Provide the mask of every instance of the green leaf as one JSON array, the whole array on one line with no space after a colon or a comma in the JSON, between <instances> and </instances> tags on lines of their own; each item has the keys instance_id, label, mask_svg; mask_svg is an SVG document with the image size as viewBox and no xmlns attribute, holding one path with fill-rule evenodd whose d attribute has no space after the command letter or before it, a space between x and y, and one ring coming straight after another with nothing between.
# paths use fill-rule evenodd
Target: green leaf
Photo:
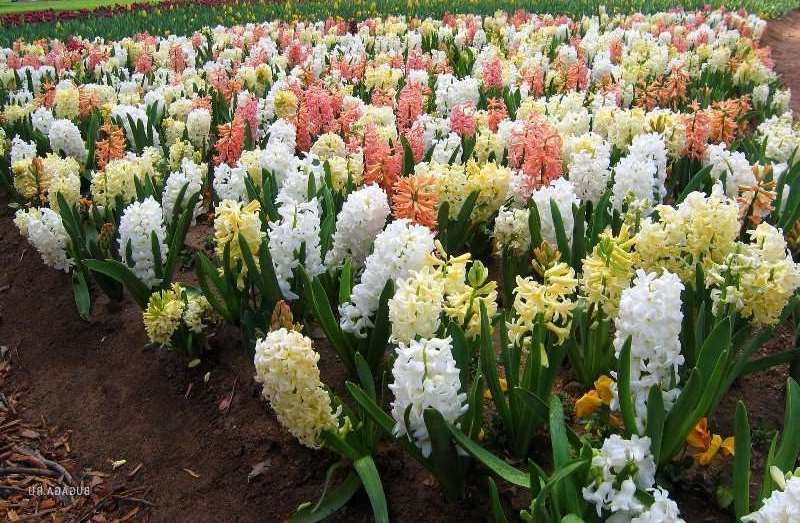
<instances>
[{"instance_id":1,"label":"green leaf","mask_svg":"<svg viewBox=\"0 0 800 523\"><path fill-rule=\"evenodd\" d=\"M73 293L77 309L82 319L87 320L89 319L91 306L91 299L88 284L84 272L76 269L72 273Z\"/></svg>"},{"instance_id":2,"label":"green leaf","mask_svg":"<svg viewBox=\"0 0 800 523\"><path fill-rule=\"evenodd\" d=\"M710 182L710 178L709 174L713 166L712 165L708 165L697 172L683 189L679 195L677 203L681 202L692 192L700 190L708 183Z\"/></svg>"},{"instance_id":3,"label":"green leaf","mask_svg":"<svg viewBox=\"0 0 800 523\"><path fill-rule=\"evenodd\" d=\"M310 504L297 510L295 514L290 518L291 523L315 523L324 520L333 514L345 505L361 487L361 480L357 474L351 472L342 483L332 490L324 492L323 496L317 504L313 506Z\"/></svg>"},{"instance_id":4,"label":"green leaf","mask_svg":"<svg viewBox=\"0 0 800 523\"><path fill-rule=\"evenodd\" d=\"M733 484L734 504L736 516L740 518L750 513L749 505L751 464L751 434L746 407L743 402L739 401L736 408L735 419L735 451L733 467Z\"/></svg>"},{"instance_id":5,"label":"green leaf","mask_svg":"<svg viewBox=\"0 0 800 523\"><path fill-rule=\"evenodd\" d=\"M495 481L490 477L488 480L490 495L492 506L492 512L495 523L507 523L507 519L503 510L499 494Z\"/></svg>"},{"instance_id":6,"label":"green leaf","mask_svg":"<svg viewBox=\"0 0 800 523\"><path fill-rule=\"evenodd\" d=\"M353 465L360 478L370 500L373 512L374 520L378 523L389 523L388 511L385 497L379 474L371 456L367 455L354 461Z\"/></svg>"},{"instance_id":7,"label":"green leaf","mask_svg":"<svg viewBox=\"0 0 800 523\"><path fill-rule=\"evenodd\" d=\"M555 231L557 246L560 252L562 261L568 264L571 264L571 251L568 238L567 238L562 216L560 211L553 199L550 199L550 209Z\"/></svg>"},{"instance_id":8,"label":"green leaf","mask_svg":"<svg viewBox=\"0 0 800 523\"><path fill-rule=\"evenodd\" d=\"M625 426L626 438L633 434L638 434L638 430L636 422L636 416L632 396L630 383L631 377L631 363L630 359L631 343L631 337L628 337L621 350L618 362L618 392L619 400Z\"/></svg>"},{"instance_id":9,"label":"green leaf","mask_svg":"<svg viewBox=\"0 0 800 523\"><path fill-rule=\"evenodd\" d=\"M378 369L382 361L391 331L391 323L389 319L389 309L388 302L394 294L395 290L393 281L389 279L384 286L380 296L379 303L374 322L374 326L370 335L367 358L370 368L374 371Z\"/></svg>"},{"instance_id":10,"label":"green leaf","mask_svg":"<svg viewBox=\"0 0 800 523\"><path fill-rule=\"evenodd\" d=\"M339 304L349 303L351 295L353 282L353 273L351 260L349 257L345 259L341 272L339 280L340 284L339 289L339 297L338 295Z\"/></svg>"},{"instance_id":11,"label":"green leaf","mask_svg":"<svg viewBox=\"0 0 800 523\"><path fill-rule=\"evenodd\" d=\"M513 426L512 415L505 397L500 385L497 369L497 361L493 346L493 342L491 334L491 325L487 313L485 304L482 300L480 303L481 327L480 332L480 352L481 368L487 385L492 395L492 399L503 422L506 428Z\"/></svg>"},{"instance_id":12,"label":"green leaf","mask_svg":"<svg viewBox=\"0 0 800 523\"><path fill-rule=\"evenodd\" d=\"M92 260L84 260L85 265L91 270L104 274L122 283L127 289L131 296L142 309L146 308L149 300L150 290L127 266L116 260Z\"/></svg>"},{"instance_id":13,"label":"green leaf","mask_svg":"<svg viewBox=\"0 0 800 523\"><path fill-rule=\"evenodd\" d=\"M553 457L555 469L559 469L567 465L571 461L570 449L561 401L556 395L552 395L549 404L549 419L551 443L553 450ZM570 512L581 512L577 487L575 483L570 481L565 483L562 489L559 485L555 489L555 493L560 499L560 505L566 506Z\"/></svg>"},{"instance_id":14,"label":"green leaf","mask_svg":"<svg viewBox=\"0 0 800 523\"><path fill-rule=\"evenodd\" d=\"M656 386L652 386L649 391L648 395L647 410L647 417L645 431L645 435L651 439L651 450L654 459L658 464L660 454L666 413L663 401L663 396L660 387Z\"/></svg>"},{"instance_id":15,"label":"green leaf","mask_svg":"<svg viewBox=\"0 0 800 523\"><path fill-rule=\"evenodd\" d=\"M530 479L527 473L518 469L507 463L478 444L467 436L457 428L448 423L448 428L459 446L478 461L501 478L508 482L521 487L530 488Z\"/></svg>"},{"instance_id":16,"label":"green leaf","mask_svg":"<svg viewBox=\"0 0 800 523\"><path fill-rule=\"evenodd\" d=\"M432 462L437 477L446 496L450 499L459 499L463 494L463 478L458 472L458 453L452 439L446 422L438 410L431 408L426 408L423 413L423 417L431 442L431 453L428 459Z\"/></svg>"}]
</instances>

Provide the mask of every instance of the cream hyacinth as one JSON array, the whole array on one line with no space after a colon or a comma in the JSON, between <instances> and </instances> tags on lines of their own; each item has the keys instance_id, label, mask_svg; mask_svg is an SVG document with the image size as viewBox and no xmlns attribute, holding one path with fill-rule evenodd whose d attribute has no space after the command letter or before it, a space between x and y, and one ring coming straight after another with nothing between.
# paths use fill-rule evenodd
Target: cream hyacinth
<instances>
[{"instance_id":1,"label":"cream hyacinth","mask_svg":"<svg viewBox=\"0 0 800 523\"><path fill-rule=\"evenodd\" d=\"M281 424L304 445L311 448L318 448L322 446L321 435L323 431L337 431L340 409L334 411L331 405L331 398L321 382L318 365L319 355L313 348L311 340L297 332L283 328L271 332L256 342L254 361L256 369L256 381L262 385L262 394L269 401Z\"/></svg>"},{"instance_id":2,"label":"cream hyacinth","mask_svg":"<svg viewBox=\"0 0 800 523\"><path fill-rule=\"evenodd\" d=\"M216 208L216 214L214 222L214 232L216 252L217 257L222 261L226 247L229 249L229 257L232 268L241 263L241 270L238 276L237 283L241 288L244 284L244 278L247 273L247 267L243 259L239 238L243 239L254 259L255 263L259 263L258 251L262 240L267 234L261 230L261 223L259 215L260 203L255 200L247 204L231 200L223 200Z\"/></svg>"}]
</instances>

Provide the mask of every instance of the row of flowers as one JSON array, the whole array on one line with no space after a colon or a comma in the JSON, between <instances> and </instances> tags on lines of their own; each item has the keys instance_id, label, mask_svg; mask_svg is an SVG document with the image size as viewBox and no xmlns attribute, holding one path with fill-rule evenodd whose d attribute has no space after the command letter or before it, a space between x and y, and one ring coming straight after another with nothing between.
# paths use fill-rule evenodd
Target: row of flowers
<instances>
[{"instance_id":1,"label":"row of flowers","mask_svg":"<svg viewBox=\"0 0 800 523\"><path fill-rule=\"evenodd\" d=\"M766 23L756 16L722 10L610 16L601 8L598 15L575 19L525 13L449 16L438 19L373 18L360 22L274 22L200 30L189 36L20 41L0 52L3 180L13 194L17 227L48 265L71 274L77 309L89 317L93 286L118 301L126 291L142 308L144 325L152 344L180 352L195 366L209 349L205 334L223 321L240 327L244 346L253 351L257 379L278 420L304 445L340 453L353 472L293 516L302 521L322 520L364 486L379 522L389 518L374 455L379 440L392 439L433 474L446 497L458 499L480 464L492 472L488 491L496 518L505 519L502 495L508 483L530 490L530 505L519 512L525 521L682 521L663 480L688 477L698 467L712 467L716 482L733 493L728 501L742 521L790 521L797 510L793 472L800 441L788 432L774 441L755 506L750 506L750 428L744 404L738 407L734 436L710 432L717 407L738 377L797 359L794 349L760 358L758 350L795 311L800 274L791 252L800 240L800 163L796 159L800 136L767 49L759 43ZM328 345L348 371L347 398L337 397L321 382L315 345ZM189 254L185 237L198 222L214 229L205 250ZM542 429L550 431L550 471L529 459ZM556 394L567 375L587 391L572 404ZM800 387L791 379L787 386L787 427L796 421ZM198 286L180 282L178 266L193 263ZM317 324L325 341L302 333Z\"/></svg>"}]
</instances>

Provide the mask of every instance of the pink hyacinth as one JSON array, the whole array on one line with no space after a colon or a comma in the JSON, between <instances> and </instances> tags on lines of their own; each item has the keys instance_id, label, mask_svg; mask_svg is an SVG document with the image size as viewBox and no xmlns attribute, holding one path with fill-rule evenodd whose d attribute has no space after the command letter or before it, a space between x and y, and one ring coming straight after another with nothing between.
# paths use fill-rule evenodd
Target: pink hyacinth
<instances>
[{"instance_id":1,"label":"pink hyacinth","mask_svg":"<svg viewBox=\"0 0 800 523\"><path fill-rule=\"evenodd\" d=\"M377 129L374 125L370 125L365 129L364 140L364 184L376 183L381 186L388 194L392 193L392 188L402 169L403 159L402 147L398 152L393 150L379 135Z\"/></svg>"},{"instance_id":2,"label":"pink hyacinth","mask_svg":"<svg viewBox=\"0 0 800 523\"><path fill-rule=\"evenodd\" d=\"M502 66L499 58L495 57L483 66L482 76L484 87L491 90L492 88L502 90L503 86L502 75Z\"/></svg>"},{"instance_id":3,"label":"pink hyacinth","mask_svg":"<svg viewBox=\"0 0 800 523\"><path fill-rule=\"evenodd\" d=\"M511 167L521 169L525 176L522 189L528 194L532 191L548 184L562 175L562 167L561 150L562 142L559 133L544 121L532 120L525 123L523 128L515 129L512 133L508 147L508 162Z\"/></svg>"},{"instance_id":4,"label":"pink hyacinth","mask_svg":"<svg viewBox=\"0 0 800 523\"><path fill-rule=\"evenodd\" d=\"M420 114L424 113L425 103L425 96L429 93L429 88L417 82L408 82L400 92L396 112L396 118L399 128L405 128L410 127Z\"/></svg>"},{"instance_id":5,"label":"pink hyacinth","mask_svg":"<svg viewBox=\"0 0 800 523\"><path fill-rule=\"evenodd\" d=\"M250 135L253 140L256 140L258 125L258 100L253 96L248 96L246 102L238 104L236 108L235 117L240 119L248 125L250 129Z\"/></svg>"},{"instance_id":6,"label":"pink hyacinth","mask_svg":"<svg viewBox=\"0 0 800 523\"><path fill-rule=\"evenodd\" d=\"M453 107L450 116L450 129L463 138L469 138L475 135L477 125L474 108L471 104L460 104Z\"/></svg>"},{"instance_id":7,"label":"pink hyacinth","mask_svg":"<svg viewBox=\"0 0 800 523\"><path fill-rule=\"evenodd\" d=\"M143 51L137 59L135 68L136 72L144 74L151 72L153 65L152 57L147 51Z\"/></svg>"}]
</instances>

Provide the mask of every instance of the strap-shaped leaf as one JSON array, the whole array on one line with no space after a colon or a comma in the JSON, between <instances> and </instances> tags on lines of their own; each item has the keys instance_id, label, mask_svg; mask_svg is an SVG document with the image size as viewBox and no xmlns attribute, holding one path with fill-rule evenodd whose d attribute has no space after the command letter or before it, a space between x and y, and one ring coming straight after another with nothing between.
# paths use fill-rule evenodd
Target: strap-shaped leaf
<instances>
[{"instance_id":1,"label":"strap-shaped leaf","mask_svg":"<svg viewBox=\"0 0 800 523\"><path fill-rule=\"evenodd\" d=\"M354 460L353 465L362 482L371 504L373 512L374 519L376 523L388 523L389 521L387 505L379 473L371 456L367 455Z\"/></svg>"},{"instance_id":2,"label":"strap-shaped leaf","mask_svg":"<svg viewBox=\"0 0 800 523\"><path fill-rule=\"evenodd\" d=\"M628 337L621 350L618 361L618 395L624 423L626 438L633 434L638 434L638 430L636 421L636 417L631 390L631 363L630 359L631 343L631 337Z\"/></svg>"},{"instance_id":3,"label":"strap-shaped leaf","mask_svg":"<svg viewBox=\"0 0 800 523\"><path fill-rule=\"evenodd\" d=\"M735 419L735 451L733 467L733 491L735 512L738 519L750 513L749 503L750 489L751 435L747 411L743 402L739 401L736 408Z\"/></svg>"},{"instance_id":4,"label":"strap-shaped leaf","mask_svg":"<svg viewBox=\"0 0 800 523\"><path fill-rule=\"evenodd\" d=\"M126 288L134 300L142 309L146 308L149 300L150 290L127 266L116 260L85 260L84 263L90 270L102 273L122 283Z\"/></svg>"},{"instance_id":5,"label":"strap-shaped leaf","mask_svg":"<svg viewBox=\"0 0 800 523\"><path fill-rule=\"evenodd\" d=\"M650 389L648 394L647 411L647 417L645 431L645 435L649 437L651 441L651 450L654 459L658 464L660 455L666 414L664 405L662 392L660 387L654 385Z\"/></svg>"},{"instance_id":6,"label":"strap-shaped leaf","mask_svg":"<svg viewBox=\"0 0 800 523\"><path fill-rule=\"evenodd\" d=\"M529 488L530 484L529 475L525 472L514 467L490 452L468 437L456 427L448 424L448 427L453 437L461 448L482 464L501 478L508 482L521 487Z\"/></svg>"},{"instance_id":7,"label":"strap-shaped leaf","mask_svg":"<svg viewBox=\"0 0 800 523\"><path fill-rule=\"evenodd\" d=\"M495 523L507 523L507 519L503 510L499 494L495 481L490 477L488 480L490 495L492 506L492 512Z\"/></svg>"},{"instance_id":8,"label":"strap-shaped leaf","mask_svg":"<svg viewBox=\"0 0 800 523\"><path fill-rule=\"evenodd\" d=\"M361 480L356 473L350 472L344 481L332 489L328 490L327 485L320 500L314 505L309 504L298 509L290 519L291 523L315 523L326 519L344 506L358 491L361 486Z\"/></svg>"}]
</instances>

